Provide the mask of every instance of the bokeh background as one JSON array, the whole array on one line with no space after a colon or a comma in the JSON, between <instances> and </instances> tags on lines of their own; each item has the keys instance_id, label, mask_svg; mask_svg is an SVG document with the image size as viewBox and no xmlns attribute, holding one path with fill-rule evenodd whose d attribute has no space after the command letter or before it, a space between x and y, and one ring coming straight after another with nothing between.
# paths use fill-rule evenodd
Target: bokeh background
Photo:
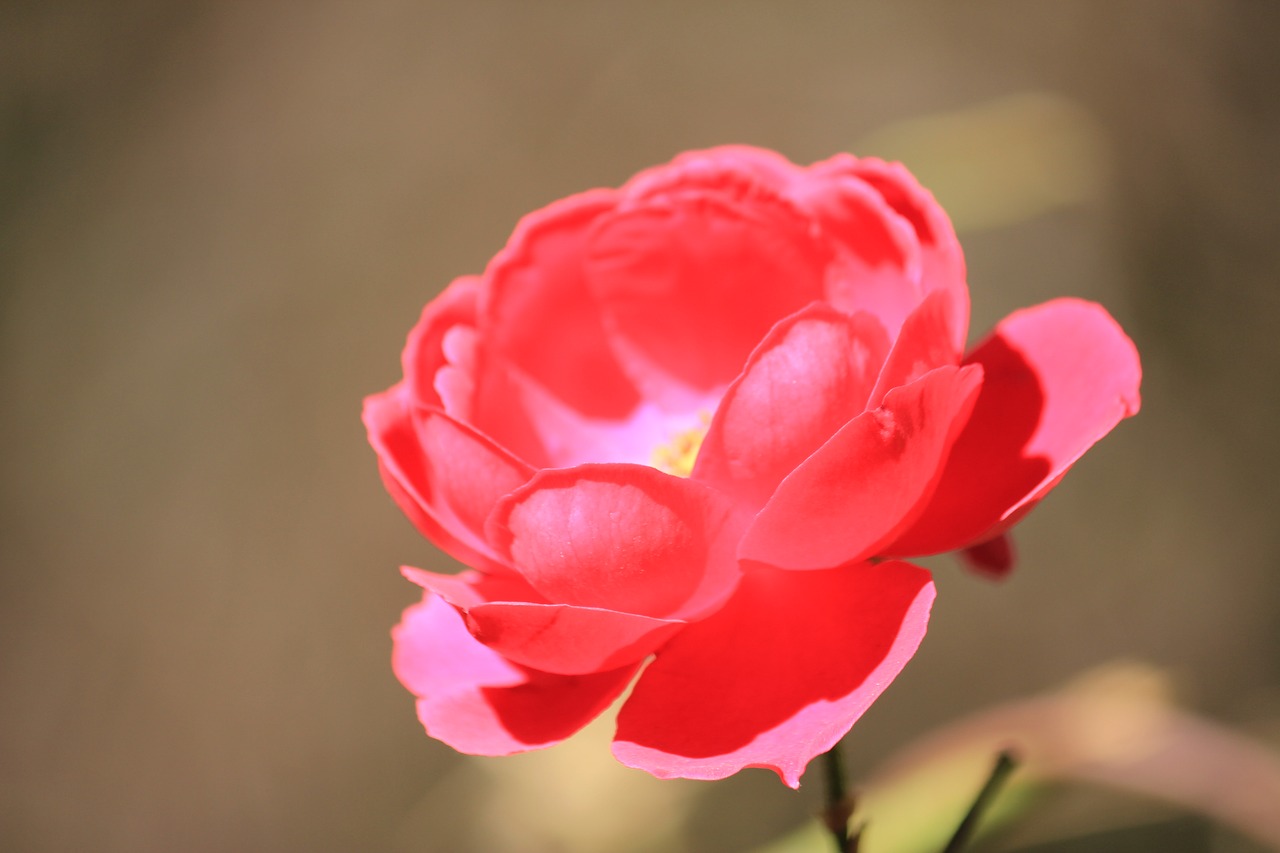
<instances>
[{"instance_id":1,"label":"bokeh background","mask_svg":"<svg viewBox=\"0 0 1280 853\"><path fill-rule=\"evenodd\" d=\"M1104 301L1140 345L1146 370L1143 412L1096 448L1020 531L1021 569L1006 584L986 584L937 559L940 599L920 655L845 741L855 778L919 734L967 712L1050 687L1084 669L1119 657L1146 660L1166 670L1191 708L1265 739L1280 715L1280 527L1276 522L1280 396L1280 5L1261 0L1068 2L431 2L175 3L158 0L8 2L0 6L0 348L0 848L24 851L724 851L746 849L808 821L821 785L811 780L797 795L760 770L720 783L658 782L611 761L605 727L547 753L504 760L465 759L425 737L389 668L389 628L416 595L396 567L446 565L385 497L359 422L360 398L396 381L400 347L422 304L456 275L480 271L522 214L569 193L622 180L685 149L733 141L766 145L806 163L842 150L904 159L953 214L969 259L976 336L1012 309L1066 293Z\"/></svg>"}]
</instances>

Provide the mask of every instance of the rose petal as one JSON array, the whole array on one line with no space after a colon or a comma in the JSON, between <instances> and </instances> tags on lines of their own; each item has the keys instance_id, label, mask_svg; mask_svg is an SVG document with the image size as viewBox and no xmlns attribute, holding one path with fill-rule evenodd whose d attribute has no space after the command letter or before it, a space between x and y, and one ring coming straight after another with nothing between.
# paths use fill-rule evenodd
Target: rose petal
<instances>
[{"instance_id":1,"label":"rose petal","mask_svg":"<svg viewBox=\"0 0 1280 853\"><path fill-rule=\"evenodd\" d=\"M456 280L426 306L419 321L409 335L402 359L410 408L438 408L459 422L470 424L522 458L537 464L546 462L544 449L524 407L524 396L514 392L509 365L487 346L476 327L478 308L484 286L478 277L464 277Z\"/></svg>"},{"instance_id":2,"label":"rose petal","mask_svg":"<svg viewBox=\"0 0 1280 853\"><path fill-rule=\"evenodd\" d=\"M459 324L447 330L440 341L440 349L448 363L436 372L434 387L440 397L443 410L452 417L468 423L473 415L476 383L481 345L478 332L473 326Z\"/></svg>"},{"instance_id":3,"label":"rose petal","mask_svg":"<svg viewBox=\"0 0 1280 853\"><path fill-rule=\"evenodd\" d=\"M405 386L402 382L385 392L365 398L362 416L370 443L378 457L380 475L389 493L419 531L448 554L466 565L492 571L505 571L492 555L492 549L480 542L461 524L447 526L437 514L428 463L418 440Z\"/></svg>"},{"instance_id":4,"label":"rose petal","mask_svg":"<svg viewBox=\"0 0 1280 853\"><path fill-rule=\"evenodd\" d=\"M547 672L570 675L601 672L642 661L685 626L684 622L572 605L501 602L475 607L468 612L467 624L474 636L488 647L515 662Z\"/></svg>"},{"instance_id":5,"label":"rose petal","mask_svg":"<svg viewBox=\"0 0 1280 853\"><path fill-rule=\"evenodd\" d=\"M954 335L952 302L947 294L935 292L928 295L920 305L915 308L905 321L895 341L868 402L869 407L878 407L889 390L912 382L935 368L959 364L963 350L953 345Z\"/></svg>"},{"instance_id":6,"label":"rose petal","mask_svg":"<svg viewBox=\"0 0 1280 853\"><path fill-rule=\"evenodd\" d=\"M647 402L640 405L625 418L611 419L590 418L569 406L528 378L512 370L503 379L502 385L492 384L477 392L477 427L536 468L567 468L594 462L625 462L648 464L653 458L655 447L671 439L675 433L706 425L698 413L714 411L720 395L712 394L689 398L687 408L673 413ZM505 420L499 414L507 412Z\"/></svg>"},{"instance_id":7,"label":"rose petal","mask_svg":"<svg viewBox=\"0 0 1280 853\"><path fill-rule=\"evenodd\" d=\"M539 400L553 400L558 408L576 412L530 378L522 374L482 342L477 348L477 367L470 390L470 418L456 418L470 425L516 457L536 468L550 467L554 464L546 442L547 437L540 421ZM438 380L449 370L445 368Z\"/></svg>"},{"instance_id":8,"label":"rose petal","mask_svg":"<svg viewBox=\"0 0 1280 853\"><path fill-rule=\"evenodd\" d=\"M775 325L749 358L743 373L724 395L699 452L692 476L757 508L764 504L781 480L847 422L862 411L889 348L888 337L876 319L867 314L849 316L818 302Z\"/></svg>"},{"instance_id":9,"label":"rose petal","mask_svg":"<svg viewBox=\"0 0 1280 853\"><path fill-rule=\"evenodd\" d=\"M484 522L498 501L531 478L533 470L478 433L436 410L411 410L404 384L365 399L364 418L370 442L378 455L390 491L423 534L460 561L477 568L495 569L498 565L497 554L484 537Z\"/></svg>"},{"instance_id":10,"label":"rose petal","mask_svg":"<svg viewBox=\"0 0 1280 853\"><path fill-rule=\"evenodd\" d=\"M965 361L983 366L986 378L972 418L955 445L938 488L923 515L886 552L897 555L938 553L981 542L1006 529L1051 489L1082 454L1121 420L1138 412L1141 365L1134 345L1101 305L1064 298L1012 314L999 324L993 334Z\"/></svg>"},{"instance_id":11,"label":"rose petal","mask_svg":"<svg viewBox=\"0 0 1280 853\"><path fill-rule=\"evenodd\" d=\"M438 547L459 562L488 572L502 573L510 571L507 567L463 544L424 510L421 498L401 484L403 473L379 461L378 465L380 477L389 494L419 532Z\"/></svg>"},{"instance_id":12,"label":"rose petal","mask_svg":"<svg viewBox=\"0 0 1280 853\"><path fill-rule=\"evenodd\" d=\"M612 345L648 399L660 399L675 387L703 390L727 386L736 377L751 351L775 322L822 296L822 281L830 249L813 235L810 220L766 186L735 170L689 173L687 165L668 193L632 200L601 219L593 235L586 275L613 332Z\"/></svg>"},{"instance_id":13,"label":"rose petal","mask_svg":"<svg viewBox=\"0 0 1280 853\"><path fill-rule=\"evenodd\" d=\"M690 618L720 604L732 590L738 571L732 552L732 536L726 527L730 512L723 498L707 486L639 465L586 465L569 470L544 470L499 506L490 522L490 537L531 585L550 601L664 618Z\"/></svg>"},{"instance_id":14,"label":"rose petal","mask_svg":"<svg viewBox=\"0 0 1280 853\"><path fill-rule=\"evenodd\" d=\"M859 415L786 478L747 530L739 548L739 557L792 569L822 569L873 556L912 521L934 489L953 442L969 416L983 378L980 367L940 367L911 384L889 391L881 408Z\"/></svg>"},{"instance_id":15,"label":"rose petal","mask_svg":"<svg viewBox=\"0 0 1280 853\"><path fill-rule=\"evenodd\" d=\"M777 152L745 145L727 145L682 153L669 163L640 172L625 184L623 191L628 197L637 198L651 197L694 185L716 186L736 176L748 178L752 182L776 190L801 177L804 171Z\"/></svg>"},{"instance_id":16,"label":"rose petal","mask_svg":"<svg viewBox=\"0 0 1280 853\"><path fill-rule=\"evenodd\" d=\"M534 469L520 461L483 435L438 411L425 410L414 413L419 442L427 462L427 474L433 486L432 512L450 529L461 528L479 550L491 550L485 539L485 522L500 500L528 481L534 475Z\"/></svg>"},{"instance_id":17,"label":"rose petal","mask_svg":"<svg viewBox=\"0 0 1280 853\"><path fill-rule=\"evenodd\" d=\"M613 751L618 760L662 778L721 779L749 766L774 769L788 786L796 787L808 761L832 747L891 682L915 652L925 632L934 590L927 571L906 563L888 562L801 573L760 567L745 574L738 592L723 609L688 629L665 646L642 675L620 712Z\"/></svg>"},{"instance_id":18,"label":"rose petal","mask_svg":"<svg viewBox=\"0 0 1280 853\"><path fill-rule=\"evenodd\" d=\"M473 639L459 614L444 601L428 592L421 603L407 608L400 624L393 629L393 669L400 682L418 697L417 713L428 734L464 753L479 755L504 755L550 746L575 733L602 712L623 691L639 666L635 665L589 675L555 675L542 673L511 663Z\"/></svg>"},{"instance_id":19,"label":"rose petal","mask_svg":"<svg viewBox=\"0 0 1280 853\"><path fill-rule=\"evenodd\" d=\"M557 397L582 412L596 417L621 417L638 403L636 391L619 367L608 342L602 319L582 273L592 223L616 205L617 191L597 190L566 198L523 218L505 247L485 270L489 288L488 299L482 306L482 333L499 355L519 367Z\"/></svg>"},{"instance_id":20,"label":"rose petal","mask_svg":"<svg viewBox=\"0 0 1280 853\"><path fill-rule=\"evenodd\" d=\"M472 571L458 575L442 575L406 567L401 570L406 578L443 598L462 614L467 628L476 639L510 661L545 672L560 674L585 674L601 672L641 661L682 628L686 623L600 609L548 603L523 581L512 577L490 577Z\"/></svg>"},{"instance_id":21,"label":"rose petal","mask_svg":"<svg viewBox=\"0 0 1280 853\"><path fill-rule=\"evenodd\" d=\"M839 175L852 175L877 190L888 205L912 226L920 249L920 297L937 290L947 293L952 301L955 337L951 343L961 351L966 341L969 318L969 299L963 253L949 218L930 192L921 186L912 174L900 163L890 163L874 158L856 158L843 153L811 167L814 174L825 181Z\"/></svg>"},{"instance_id":22,"label":"rose petal","mask_svg":"<svg viewBox=\"0 0 1280 853\"><path fill-rule=\"evenodd\" d=\"M893 210L876 190L856 177L832 174L819 163L806 177L788 189L788 196L814 217L840 248L836 262L829 268L826 286L826 299L848 313L864 311L872 314L883 324L891 336L895 336L905 318L922 299L920 249L912 226Z\"/></svg>"},{"instance_id":23,"label":"rose petal","mask_svg":"<svg viewBox=\"0 0 1280 853\"><path fill-rule=\"evenodd\" d=\"M511 573L496 575L468 570L453 574L443 574L431 572L409 566L401 566L401 573L406 579L425 590L435 594L463 612L475 607L495 601L537 603L546 603L542 597L518 575Z\"/></svg>"},{"instance_id":24,"label":"rose petal","mask_svg":"<svg viewBox=\"0 0 1280 853\"><path fill-rule=\"evenodd\" d=\"M452 362L444 346L445 338L452 333L456 337L455 329L469 329L475 326L481 281L476 277L468 276L457 279L426 305L418 322L409 335L402 356L402 364L405 378L404 383L414 403L418 405L446 407L437 388L437 374ZM453 348L455 356L459 355L455 344Z\"/></svg>"}]
</instances>

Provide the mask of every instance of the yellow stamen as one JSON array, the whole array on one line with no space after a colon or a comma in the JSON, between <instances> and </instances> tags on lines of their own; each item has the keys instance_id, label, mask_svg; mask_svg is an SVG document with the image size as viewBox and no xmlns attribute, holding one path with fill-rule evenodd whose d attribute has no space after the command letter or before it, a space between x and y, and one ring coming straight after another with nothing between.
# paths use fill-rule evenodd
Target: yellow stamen
<instances>
[{"instance_id":1,"label":"yellow stamen","mask_svg":"<svg viewBox=\"0 0 1280 853\"><path fill-rule=\"evenodd\" d=\"M674 433L669 441L655 447L651 454L650 465L675 476L686 477L690 475L710 423L710 413L700 412L699 417L701 422L698 426Z\"/></svg>"}]
</instances>

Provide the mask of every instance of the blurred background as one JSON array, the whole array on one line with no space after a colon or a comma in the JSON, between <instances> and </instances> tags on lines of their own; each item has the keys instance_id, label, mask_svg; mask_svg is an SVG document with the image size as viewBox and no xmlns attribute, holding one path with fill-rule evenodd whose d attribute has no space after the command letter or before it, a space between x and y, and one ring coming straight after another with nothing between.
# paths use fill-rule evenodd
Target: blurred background
<instances>
[{"instance_id":1,"label":"blurred background","mask_svg":"<svg viewBox=\"0 0 1280 853\"><path fill-rule=\"evenodd\" d=\"M920 654L845 742L855 780L913 739L958 716L1044 690L1115 658L1149 661L1195 712L1275 745L1280 726L1280 525L1276 524L1280 398L1280 49L1280 5L1266 2L743 2L214 2L10 0L0 7L0 683L0 848L22 851L724 851L748 849L805 824L821 796L816 779L794 794L762 770L719 783L657 782L609 757L607 724L547 753L500 760L463 758L424 736L389 667L389 628L416 596L397 566L446 567L384 495L359 420L360 399L398 379L400 345L423 304L456 275L480 271L523 214L571 192L621 181L685 149L735 141L772 147L803 164L842 151L904 159L954 216L969 262L976 338L1010 310L1068 293L1104 302L1140 345L1146 372L1143 413L1096 447L1020 531L1021 568L1006 584L987 584L935 559L940 597ZM1044 835L1186 815L1115 794L1038 818Z\"/></svg>"}]
</instances>

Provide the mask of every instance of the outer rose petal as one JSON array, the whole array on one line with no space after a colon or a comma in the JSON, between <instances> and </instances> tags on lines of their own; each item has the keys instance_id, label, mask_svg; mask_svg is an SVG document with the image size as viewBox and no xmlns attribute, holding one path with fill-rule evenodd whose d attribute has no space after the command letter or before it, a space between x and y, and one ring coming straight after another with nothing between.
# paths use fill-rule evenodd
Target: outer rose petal
<instances>
[{"instance_id":1,"label":"outer rose petal","mask_svg":"<svg viewBox=\"0 0 1280 853\"><path fill-rule=\"evenodd\" d=\"M615 611L561 604L539 604L515 602L497 602L472 608L467 614L467 623L473 635L488 647L512 661L547 672L562 674L590 674L641 662L682 629L687 623Z\"/></svg>"},{"instance_id":2,"label":"outer rose petal","mask_svg":"<svg viewBox=\"0 0 1280 853\"><path fill-rule=\"evenodd\" d=\"M523 218L505 248L493 259L485 273L489 286L488 298L481 307L481 333L501 355L510 360L552 393L581 412L598 417L622 417L638 403L637 393L621 370L610 348L599 311L583 276L585 254L593 222L616 205L616 190L596 190L564 199Z\"/></svg>"},{"instance_id":3,"label":"outer rose petal","mask_svg":"<svg viewBox=\"0 0 1280 853\"><path fill-rule=\"evenodd\" d=\"M934 489L954 440L968 419L983 379L980 367L941 367L910 384L890 391L881 408L859 415L787 477L751 524L738 548L741 558L793 569L824 569L873 556L912 521Z\"/></svg>"},{"instance_id":4,"label":"outer rose petal","mask_svg":"<svg viewBox=\"0 0 1280 853\"><path fill-rule=\"evenodd\" d=\"M753 352L743 371L722 399L698 455L693 477L747 502L754 509L763 505L781 480L848 421L865 410L865 403L889 348L888 338L879 322L868 314L849 316L819 302L778 323Z\"/></svg>"},{"instance_id":5,"label":"outer rose petal","mask_svg":"<svg viewBox=\"0 0 1280 853\"><path fill-rule=\"evenodd\" d=\"M388 490L404 512L425 536L456 559L473 567L493 571L502 571L491 547L474 530L461 520L453 508L447 493L454 487L439 483L422 445L405 388L402 383L385 392L365 398L363 416L369 440L378 457L380 471ZM481 444L471 456L482 458L491 450ZM503 460L495 454L494 470L502 466L497 463L517 465L510 460ZM495 470L489 480L491 485L503 479Z\"/></svg>"},{"instance_id":6,"label":"outer rose petal","mask_svg":"<svg viewBox=\"0 0 1280 853\"><path fill-rule=\"evenodd\" d=\"M749 353L777 320L822 297L822 283L830 249L812 233L811 222L789 203L746 174L730 168L709 171L689 165L671 167L671 188L665 193L631 200L601 219L593 235L587 278L613 333L611 343L649 399L659 399L682 387L703 390L725 386L737 376Z\"/></svg>"},{"instance_id":7,"label":"outer rose petal","mask_svg":"<svg viewBox=\"0 0 1280 853\"><path fill-rule=\"evenodd\" d=\"M717 606L731 593L739 572L732 554L728 503L715 491L699 483L668 475L647 466L615 464L542 471L496 509L490 524L492 539L529 583L550 601L665 618L691 618Z\"/></svg>"},{"instance_id":8,"label":"outer rose petal","mask_svg":"<svg viewBox=\"0 0 1280 853\"><path fill-rule=\"evenodd\" d=\"M656 660L646 669L620 712L613 753L622 762L662 778L720 779L749 766L775 770L787 785L795 788L809 760L832 747L889 684L915 652L925 632L934 590L927 571L906 563L888 562L801 573L762 567L745 574L738 592L722 610L689 628L659 652Z\"/></svg>"},{"instance_id":9,"label":"outer rose petal","mask_svg":"<svg viewBox=\"0 0 1280 853\"><path fill-rule=\"evenodd\" d=\"M544 674L509 662L474 639L468 632L460 615L448 604L428 592L423 602L407 609L400 624L393 629L393 669L400 682L418 697L417 713L428 734L461 752L478 755L504 755L550 746L575 733L600 713L622 692L638 668L637 664L607 672L574 676Z\"/></svg>"},{"instance_id":10,"label":"outer rose petal","mask_svg":"<svg viewBox=\"0 0 1280 853\"><path fill-rule=\"evenodd\" d=\"M803 173L802 169L780 154L770 150L744 145L731 144L708 149L685 152L675 157L670 163L651 168L639 173L626 183L622 192L637 198L663 194L697 179L700 174L712 179L727 172L750 177L755 182L776 190L799 178Z\"/></svg>"},{"instance_id":11,"label":"outer rose petal","mask_svg":"<svg viewBox=\"0 0 1280 853\"><path fill-rule=\"evenodd\" d=\"M454 574L440 574L408 566L401 566L401 573L406 579L427 591L438 596L464 613L469 609L494 601L546 602L521 577L511 573L493 575L469 570Z\"/></svg>"},{"instance_id":12,"label":"outer rose petal","mask_svg":"<svg viewBox=\"0 0 1280 853\"><path fill-rule=\"evenodd\" d=\"M1064 298L1012 314L999 324L995 332L966 361L983 366L986 378L971 420L957 441L935 494L923 514L885 553L898 555L938 553L983 542L1010 526L1053 487L1083 453L1122 419L1138 412L1141 370L1137 349L1107 312L1097 304Z\"/></svg>"},{"instance_id":13,"label":"outer rose petal","mask_svg":"<svg viewBox=\"0 0 1280 853\"><path fill-rule=\"evenodd\" d=\"M522 581L507 577L490 577L471 572L460 575L441 575L407 567L401 570L406 578L443 598L461 612L470 633L487 647L512 662L550 673L571 675L596 673L640 662L682 628L686 623L606 610L548 603Z\"/></svg>"},{"instance_id":14,"label":"outer rose petal","mask_svg":"<svg viewBox=\"0 0 1280 853\"><path fill-rule=\"evenodd\" d=\"M418 437L427 461L428 475L434 488L432 510L446 526L462 528L479 549L490 549L484 538L484 524L498 501L529 480L534 475L534 470L479 433L440 412L427 410L414 413Z\"/></svg>"}]
</instances>

